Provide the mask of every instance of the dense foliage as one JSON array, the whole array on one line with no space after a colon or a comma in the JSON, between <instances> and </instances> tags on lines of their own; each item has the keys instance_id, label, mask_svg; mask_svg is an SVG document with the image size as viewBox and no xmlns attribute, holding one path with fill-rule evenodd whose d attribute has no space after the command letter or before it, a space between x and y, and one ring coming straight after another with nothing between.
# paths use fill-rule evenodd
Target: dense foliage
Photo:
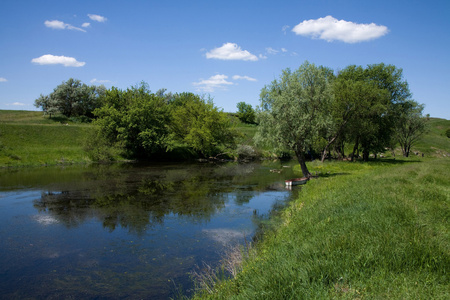
<instances>
[{"instance_id":1,"label":"dense foliage","mask_svg":"<svg viewBox=\"0 0 450 300\"><path fill-rule=\"evenodd\" d=\"M202 156L206 157L217 154L221 147L234 146L234 142L235 134L231 127L230 119L218 108L214 106L212 100L206 100L197 95L190 93L182 93L174 96L169 106L171 106L172 116L170 123L170 128L174 139L192 149Z\"/></svg>"},{"instance_id":2,"label":"dense foliage","mask_svg":"<svg viewBox=\"0 0 450 300\"><path fill-rule=\"evenodd\" d=\"M101 106L93 112L97 118L93 123L99 127L95 138L104 141L104 145L123 149L125 156L132 158L148 158L163 155L169 151L180 147L190 149L199 156L206 157L219 153L223 148L234 146L234 134L227 116L213 104L212 100L206 100L197 95L190 93L164 95L164 90L160 90L155 94L150 91L147 84L143 83L139 86L129 88L123 91L113 87L100 98Z\"/></svg>"},{"instance_id":3,"label":"dense foliage","mask_svg":"<svg viewBox=\"0 0 450 300\"><path fill-rule=\"evenodd\" d=\"M243 122L249 124L255 124L256 117L255 112L251 104L248 104L244 102L239 102L238 104L237 102L237 106L238 112L237 110L237 115L241 122Z\"/></svg>"}]
</instances>

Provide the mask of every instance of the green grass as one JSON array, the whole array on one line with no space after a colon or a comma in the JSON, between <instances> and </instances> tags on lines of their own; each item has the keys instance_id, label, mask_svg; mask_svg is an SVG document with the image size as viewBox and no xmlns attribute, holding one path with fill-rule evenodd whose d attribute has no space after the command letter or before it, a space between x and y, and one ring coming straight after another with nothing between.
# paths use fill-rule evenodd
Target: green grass
<instances>
[{"instance_id":1,"label":"green grass","mask_svg":"<svg viewBox=\"0 0 450 300\"><path fill-rule=\"evenodd\" d=\"M302 190L299 198L284 211L276 229L266 232L262 242L249 252L254 253L243 263L242 270L234 279L219 283L214 294L200 293L196 298L227 299L330 299L334 298L353 299L450 299L450 287L448 275L450 264L449 208L450 192L450 159L436 159L417 163L406 161L369 163L332 162L323 164L320 169L326 174L308 183Z\"/></svg>"},{"instance_id":2,"label":"green grass","mask_svg":"<svg viewBox=\"0 0 450 300\"><path fill-rule=\"evenodd\" d=\"M450 121L444 119L430 118L428 125L429 131L425 134L423 136L413 148L413 150L417 150L421 152L425 153L425 155L430 155L436 157L450 156L450 140L445 134L446 130L450 128Z\"/></svg>"},{"instance_id":3,"label":"green grass","mask_svg":"<svg viewBox=\"0 0 450 300\"><path fill-rule=\"evenodd\" d=\"M0 110L0 167L16 166L27 166L50 165L85 162L89 161L83 149L82 145L85 138L90 127L89 125L75 123L64 117L53 117L52 119L43 116L42 112L20 111L4 111Z\"/></svg>"}]
</instances>

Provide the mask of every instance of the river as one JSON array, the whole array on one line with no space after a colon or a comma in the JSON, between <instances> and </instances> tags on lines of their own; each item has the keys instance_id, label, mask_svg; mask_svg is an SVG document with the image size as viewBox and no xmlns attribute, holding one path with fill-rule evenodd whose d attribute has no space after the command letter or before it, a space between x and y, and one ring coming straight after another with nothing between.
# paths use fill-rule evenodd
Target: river
<instances>
[{"instance_id":1,"label":"river","mask_svg":"<svg viewBox=\"0 0 450 300\"><path fill-rule=\"evenodd\" d=\"M246 164L232 163L215 164L209 163L182 164L152 163L140 163L11 169L0 170L0 299L166 299L180 293L190 296L194 289L192 271L199 271L204 265L217 266L228 247L251 242L262 220L266 219L275 207L282 206L295 195L285 189L283 180L293 177L292 163L283 163L278 161Z\"/></svg>"}]
</instances>

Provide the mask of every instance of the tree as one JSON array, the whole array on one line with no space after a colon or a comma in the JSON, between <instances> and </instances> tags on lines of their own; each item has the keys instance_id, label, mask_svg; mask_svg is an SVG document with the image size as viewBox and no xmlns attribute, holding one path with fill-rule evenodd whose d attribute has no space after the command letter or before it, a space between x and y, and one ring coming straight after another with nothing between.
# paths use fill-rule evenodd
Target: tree
<instances>
[{"instance_id":1,"label":"tree","mask_svg":"<svg viewBox=\"0 0 450 300\"><path fill-rule=\"evenodd\" d=\"M379 64L371 65L364 69L361 67L349 66L338 75L334 89L335 98L338 99L336 103L344 108L343 113L350 106L355 105L355 109L350 117L345 124L346 128L343 133L346 137L346 139L354 142L352 160L355 155L355 152L361 150L363 154L363 160L368 161L370 151L375 154L380 151L384 151L384 147L391 146L395 128L403 106L411 97L407 82L403 79L402 70L392 65ZM343 118L338 119L338 123L344 122ZM335 111L343 111L339 109Z\"/></svg>"},{"instance_id":2,"label":"tree","mask_svg":"<svg viewBox=\"0 0 450 300\"><path fill-rule=\"evenodd\" d=\"M35 107L41 107L43 111L50 114L50 115L59 112L67 117L76 117L80 116L93 117L93 111L100 106L99 105L98 99L105 91L105 86L89 86L76 79L70 78L70 79L57 86L48 96L41 95L35 102Z\"/></svg>"},{"instance_id":3,"label":"tree","mask_svg":"<svg viewBox=\"0 0 450 300\"><path fill-rule=\"evenodd\" d=\"M197 95L190 93L182 93L176 95L171 102L172 110L172 118L170 124L171 131L177 140L191 148L202 156L207 157L218 153L220 148L234 146L235 134L234 130L232 130L230 121L225 113L214 105L211 99L206 100Z\"/></svg>"},{"instance_id":4,"label":"tree","mask_svg":"<svg viewBox=\"0 0 450 300\"><path fill-rule=\"evenodd\" d=\"M169 133L170 113L169 108L164 99L151 93L146 83L142 82L140 86L133 87L123 91L113 87L104 94L101 98L102 106L93 112L99 118L93 123L98 126L101 134L113 145L119 145L125 149L127 157L134 157L147 158L154 154L166 151L170 146L170 131Z\"/></svg>"},{"instance_id":5,"label":"tree","mask_svg":"<svg viewBox=\"0 0 450 300\"><path fill-rule=\"evenodd\" d=\"M365 69L360 66L351 65L340 71L333 85L334 100L332 107L333 122L334 126L331 131L330 142L339 138L356 143L353 146L352 160L355 156L355 152L359 150L359 146L363 144L363 157L368 160L369 150L378 149L377 146L382 144L377 142L382 136L386 136L379 126L380 122L378 118L386 112L389 101L389 96L387 91L376 83L369 79Z\"/></svg>"},{"instance_id":6,"label":"tree","mask_svg":"<svg viewBox=\"0 0 450 300\"><path fill-rule=\"evenodd\" d=\"M412 100L403 103L402 108L398 116L394 132L397 139L402 149L403 156L408 157L412 146L422 135L426 130L426 118L423 117L422 114L424 106Z\"/></svg>"},{"instance_id":7,"label":"tree","mask_svg":"<svg viewBox=\"0 0 450 300\"><path fill-rule=\"evenodd\" d=\"M236 104L238 109L237 115L240 120L245 123L252 124L256 123L255 122L255 111L251 105L244 102L240 102Z\"/></svg>"},{"instance_id":8,"label":"tree","mask_svg":"<svg viewBox=\"0 0 450 300\"><path fill-rule=\"evenodd\" d=\"M258 144L269 144L281 150L289 149L294 151L301 168L304 177L312 177L306 165L305 154L319 137L322 130L329 128L331 120L329 113L332 98L330 84L332 70L306 62L293 72L289 69L283 70L279 80L274 80L271 84L264 87L261 92L260 105L257 110L258 129L255 139Z\"/></svg>"}]
</instances>

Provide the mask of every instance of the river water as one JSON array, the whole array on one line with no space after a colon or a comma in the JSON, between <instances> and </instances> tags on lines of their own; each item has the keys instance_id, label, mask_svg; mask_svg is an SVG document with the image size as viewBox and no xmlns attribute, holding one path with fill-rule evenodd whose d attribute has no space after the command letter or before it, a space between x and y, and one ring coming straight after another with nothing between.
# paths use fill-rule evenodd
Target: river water
<instances>
[{"instance_id":1,"label":"river water","mask_svg":"<svg viewBox=\"0 0 450 300\"><path fill-rule=\"evenodd\" d=\"M228 246L250 242L262 220L268 217L274 208L284 204L293 197L293 192L285 189L283 180L294 177L292 163L265 162L246 164L231 163L221 164L202 163L190 164L123 164L32 168L0 171L0 299L166 299L180 293L190 296L194 289L191 271L199 271L205 263L216 267ZM280 173L270 171L281 169Z\"/></svg>"}]
</instances>

